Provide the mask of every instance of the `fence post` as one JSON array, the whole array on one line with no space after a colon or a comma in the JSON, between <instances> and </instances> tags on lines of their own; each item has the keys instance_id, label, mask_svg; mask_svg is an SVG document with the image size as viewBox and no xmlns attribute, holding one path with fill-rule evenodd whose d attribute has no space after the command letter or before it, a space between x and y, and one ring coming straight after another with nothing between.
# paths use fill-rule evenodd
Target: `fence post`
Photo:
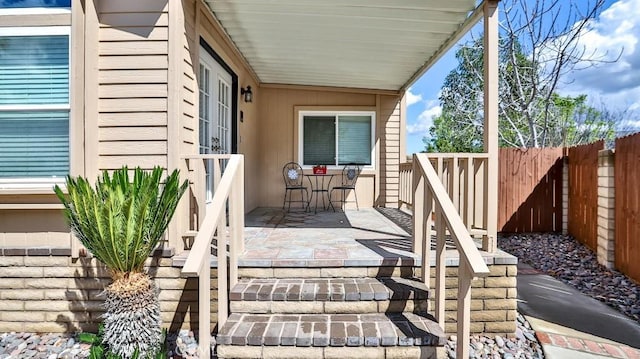
<instances>
[{"instance_id":1,"label":"fence post","mask_svg":"<svg viewBox=\"0 0 640 359\"><path fill-rule=\"evenodd\" d=\"M614 150L601 150L598 154L598 204L597 255L597 259L600 264L608 268L614 268L615 260L615 195L614 164L615 154Z\"/></svg>"},{"instance_id":2,"label":"fence post","mask_svg":"<svg viewBox=\"0 0 640 359\"><path fill-rule=\"evenodd\" d=\"M562 158L562 234L568 234L569 200L569 176L568 153L566 148L562 151L565 152Z\"/></svg>"}]
</instances>

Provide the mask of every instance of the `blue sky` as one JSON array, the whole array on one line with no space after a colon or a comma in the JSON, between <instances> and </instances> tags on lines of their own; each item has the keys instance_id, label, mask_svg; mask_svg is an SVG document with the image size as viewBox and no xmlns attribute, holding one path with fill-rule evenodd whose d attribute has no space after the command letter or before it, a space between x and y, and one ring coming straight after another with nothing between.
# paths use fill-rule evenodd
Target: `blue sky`
<instances>
[{"instance_id":1,"label":"blue sky","mask_svg":"<svg viewBox=\"0 0 640 359\"><path fill-rule=\"evenodd\" d=\"M559 89L559 93L567 95L587 94L593 106L598 107L604 102L608 108L615 110L629 109L635 115L640 115L640 0L607 0L604 9L596 20L591 23L590 31L582 36L580 42L588 50L596 51L606 58L614 58L622 51L622 55L617 62L604 64L574 72L565 78ZM407 155L425 149L422 139L428 132L433 116L439 115L441 111L438 99L438 94L445 78L450 71L457 66L455 56L456 45L436 64L411 86L407 94ZM473 30L476 35L481 28L481 23ZM586 0L571 0L578 3ZM470 38L466 36L460 43Z\"/></svg>"}]
</instances>

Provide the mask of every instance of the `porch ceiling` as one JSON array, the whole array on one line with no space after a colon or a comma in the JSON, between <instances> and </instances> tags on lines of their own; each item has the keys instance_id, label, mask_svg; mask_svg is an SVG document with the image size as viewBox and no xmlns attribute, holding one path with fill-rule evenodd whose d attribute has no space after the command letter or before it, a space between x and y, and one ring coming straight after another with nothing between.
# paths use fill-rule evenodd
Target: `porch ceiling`
<instances>
[{"instance_id":1,"label":"porch ceiling","mask_svg":"<svg viewBox=\"0 0 640 359\"><path fill-rule=\"evenodd\" d=\"M439 49L446 48L459 31L475 8L476 0L275 0L205 0L227 33L263 83L309 85L398 90L414 80L414 75L437 60Z\"/></svg>"}]
</instances>

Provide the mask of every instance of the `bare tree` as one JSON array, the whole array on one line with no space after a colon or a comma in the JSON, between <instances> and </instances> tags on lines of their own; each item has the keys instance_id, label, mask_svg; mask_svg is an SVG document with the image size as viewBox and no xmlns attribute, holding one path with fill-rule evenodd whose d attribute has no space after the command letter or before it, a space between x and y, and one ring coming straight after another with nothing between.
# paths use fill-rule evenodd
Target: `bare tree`
<instances>
[{"instance_id":1,"label":"bare tree","mask_svg":"<svg viewBox=\"0 0 640 359\"><path fill-rule=\"evenodd\" d=\"M566 111L557 106L572 104L571 100L581 100L584 105L583 98L561 98L557 93L558 88L567 80L567 74L604 63L617 61L623 49L614 60L607 60L608 54L587 49L579 39L592 30L592 25L604 6L604 0L502 0L501 7L499 74L500 78L499 99L499 138L502 146L521 147L541 147L565 144L568 131L558 129L576 125L574 117L566 116ZM461 128L474 128L468 132L482 133L482 93L483 89L482 42L477 36L456 53L460 65L447 76L440 98L444 109L439 124L447 121L444 117L449 116L452 125ZM579 127L592 135L602 134L608 131L592 131L583 125ZM432 139L434 134L439 131L431 131ZM557 115L564 112L564 117Z\"/></svg>"}]
</instances>

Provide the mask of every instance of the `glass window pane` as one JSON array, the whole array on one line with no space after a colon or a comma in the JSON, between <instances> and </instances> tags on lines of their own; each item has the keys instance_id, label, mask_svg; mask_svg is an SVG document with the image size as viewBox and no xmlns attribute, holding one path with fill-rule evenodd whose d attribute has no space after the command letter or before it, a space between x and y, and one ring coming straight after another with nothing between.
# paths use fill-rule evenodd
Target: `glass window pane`
<instances>
[{"instance_id":1,"label":"glass window pane","mask_svg":"<svg viewBox=\"0 0 640 359\"><path fill-rule=\"evenodd\" d=\"M0 178L9 177L33 177L66 176L69 172L69 111L0 111Z\"/></svg>"},{"instance_id":2,"label":"glass window pane","mask_svg":"<svg viewBox=\"0 0 640 359\"><path fill-rule=\"evenodd\" d=\"M371 117L367 115L351 116L342 115L338 117L338 165L351 164L371 165L371 154L372 150L371 145Z\"/></svg>"},{"instance_id":3,"label":"glass window pane","mask_svg":"<svg viewBox=\"0 0 640 359\"><path fill-rule=\"evenodd\" d=\"M0 0L0 8L41 8L58 7L62 7L71 8L71 0Z\"/></svg>"},{"instance_id":4,"label":"glass window pane","mask_svg":"<svg viewBox=\"0 0 640 359\"><path fill-rule=\"evenodd\" d=\"M65 35L40 36L10 36L0 37L0 105L10 105L22 110L10 110L0 111L0 178L25 177L46 177L57 176L62 177L69 173L69 110L65 108L69 103L69 37ZM46 109L48 104L64 108L64 110ZM33 105L40 105L41 110L33 110L28 108Z\"/></svg>"},{"instance_id":5,"label":"glass window pane","mask_svg":"<svg viewBox=\"0 0 640 359\"><path fill-rule=\"evenodd\" d=\"M69 104L69 39L67 35L61 36L9 36L0 38L0 105L39 104Z\"/></svg>"},{"instance_id":6,"label":"glass window pane","mask_svg":"<svg viewBox=\"0 0 640 359\"><path fill-rule=\"evenodd\" d=\"M303 165L335 165L336 152L335 143L335 116L304 116L303 121Z\"/></svg>"}]
</instances>

